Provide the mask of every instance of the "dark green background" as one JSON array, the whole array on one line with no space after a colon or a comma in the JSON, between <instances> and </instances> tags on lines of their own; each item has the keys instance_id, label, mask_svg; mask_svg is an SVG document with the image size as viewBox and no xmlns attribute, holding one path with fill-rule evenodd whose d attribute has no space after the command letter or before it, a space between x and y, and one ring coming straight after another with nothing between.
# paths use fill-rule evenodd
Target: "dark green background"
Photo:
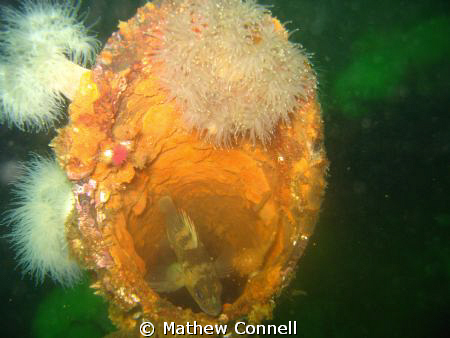
<instances>
[{"instance_id":1,"label":"dark green background","mask_svg":"<svg viewBox=\"0 0 450 338\"><path fill-rule=\"evenodd\" d=\"M447 1L406 1L318 0L280 1L270 0L262 3L272 5L271 10L290 30L299 29L291 38L306 48L318 73L325 124L326 146L331 165L328 179L329 183L319 223L299 266L296 279L279 299L274 322L280 325L296 319L301 337L445 337L450 316L450 204L448 195L450 186L450 126L449 110L450 76L449 53L450 19ZM81 287L75 291L63 290L48 281L38 287L16 269L12 251L5 239L0 239L0 322L0 337L34 337L45 326L58 332L56 321L71 330L72 336L83 336L80 331L95 337L111 329L105 319L105 305ZM144 1L84 1L82 8L89 11L88 23L96 23L93 27L103 41L114 31L118 20L127 20ZM27 134L0 126L0 162L28 159L30 150L45 154L52 134ZM1 183L1 211L6 210L9 199L9 187ZM97 318L86 315L94 307ZM59 333L51 336L49 328L47 337L64 337ZM2 227L0 233L4 234L8 230Z\"/></svg>"}]
</instances>

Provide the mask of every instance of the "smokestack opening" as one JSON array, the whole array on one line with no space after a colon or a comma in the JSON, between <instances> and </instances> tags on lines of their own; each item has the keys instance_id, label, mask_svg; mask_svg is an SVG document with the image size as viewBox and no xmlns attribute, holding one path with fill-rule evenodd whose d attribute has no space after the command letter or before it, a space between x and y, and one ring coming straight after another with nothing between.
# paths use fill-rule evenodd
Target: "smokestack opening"
<instances>
[{"instance_id":1,"label":"smokestack opening","mask_svg":"<svg viewBox=\"0 0 450 338\"><path fill-rule=\"evenodd\" d=\"M94 287L111 302L110 318L120 327L132 330L145 320L151 320L157 327L168 321L183 322L196 320L200 325L223 323L245 317L256 323L270 317L275 303L274 299L295 273L295 267L314 229L325 188L325 174L328 164L323 146L322 121L314 85L305 97L295 98L302 101L297 110L289 113L289 123L278 122L270 132L270 143L241 134L230 137L230 143L220 147L210 141L218 130L211 125L209 139L201 134L203 129L189 126L183 114L183 105L178 103L164 87L160 79L161 62L153 58L147 47L161 44L161 37L147 33L142 24L153 26L163 14L148 3L133 19L120 25L120 31L109 39L89 77L83 80L70 108L70 123L60 131L52 145L62 166L75 186L76 212L67 232L71 250L85 268L94 271ZM215 260L226 258L230 263L230 277L222 278L221 314L214 316L201 311L190 293L183 288L171 293L156 292L148 282L160 265L171 264L175 258L173 250L167 245L166 220L157 203L166 194L172 198L177 208L185 211L192 219L207 253ZM305 72L311 75L312 69L305 60ZM303 76L295 71L292 77Z\"/></svg>"},{"instance_id":2,"label":"smokestack opening","mask_svg":"<svg viewBox=\"0 0 450 338\"><path fill-rule=\"evenodd\" d=\"M127 230L133 241L134 249L146 268L142 276L152 289L152 282L169 283L164 273L173 263L179 263L167 237L167 220L157 204L161 197L167 195L171 197L177 209L186 213L192 221L199 240L204 247L209 259L216 270L222 286L221 304L233 304L242 294L248 281L264 269L266 258L274 244L278 231L277 207L270 189L275 183L270 181L267 175L270 171L265 170L250 156L243 156L236 162L237 166L225 166L237 152L230 150L210 150L210 157L203 154L196 160L196 154L185 158L183 148L187 146L183 143L178 150L176 146L166 153L161 153L152 165L138 173L124 193L124 200L133 200L131 196L142 196L122 212L126 219ZM161 297L168 300L174 305L200 312L199 306L184 286L179 289L168 292L155 291ZM248 175L252 177L252 182L243 183L240 174L243 166L249 168ZM135 208L140 204L145 204L145 208ZM246 195L253 198L247 200Z\"/></svg>"}]
</instances>

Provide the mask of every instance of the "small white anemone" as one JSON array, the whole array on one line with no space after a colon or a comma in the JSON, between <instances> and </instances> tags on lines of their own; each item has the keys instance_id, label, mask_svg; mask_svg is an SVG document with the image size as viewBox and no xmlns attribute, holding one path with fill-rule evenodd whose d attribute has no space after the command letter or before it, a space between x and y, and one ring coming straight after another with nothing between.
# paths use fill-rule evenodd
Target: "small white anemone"
<instances>
[{"instance_id":1,"label":"small white anemone","mask_svg":"<svg viewBox=\"0 0 450 338\"><path fill-rule=\"evenodd\" d=\"M264 144L269 143L275 129L279 122L289 123L291 117L314 92L316 88L316 77L309 63L308 56L299 45L289 41L287 32L276 25L267 8L259 5L253 0L180 0L176 1L163 1L162 8L168 12L165 23L162 27L163 35L161 48L155 51L156 57L164 66L160 75L161 81L181 107L182 115L187 125L200 131L208 139L219 145L226 145L240 137L247 137L254 143L258 140Z\"/></svg>"},{"instance_id":2,"label":"small white anemone","mask_svg":"<svg viewBox=\"0 0 450 338\"><path fill-rule=\"evenodd\" d=\"M52 127L62 117L63 95L71 100L79 83L80 76L87 70L78 65L86 66L94 61L99 42L87 34L87 29L82 22L76 21L80 3L75 1L29 0L23 0L21 11L6 7L0 7L3 28L0 34L0 122L4 122L10 125L14 125L23 130L46 130Z\"/></svg>"},{"instance_id":3,"label":"small white anemone","mask_svg":"<svg viewBox=\"0 0 450 338\"><path fill-rule=\"evenodd\" d=\"M13 191L14 199L13 209L9 210L6 217L6 223L10 225L12 230L8 237L13 244L19 264L23 272L33 275L38 282L42 282L45 276L49 275L54 281L66 286L71 286L81 278L81 271L75 260L70 256L65 231L65 223L74 206L74 199L72 191L72 185L59 165L52 159L35 156L28 164L23 166L23 175L17 182Z\"/></svg>"}]
</instances>

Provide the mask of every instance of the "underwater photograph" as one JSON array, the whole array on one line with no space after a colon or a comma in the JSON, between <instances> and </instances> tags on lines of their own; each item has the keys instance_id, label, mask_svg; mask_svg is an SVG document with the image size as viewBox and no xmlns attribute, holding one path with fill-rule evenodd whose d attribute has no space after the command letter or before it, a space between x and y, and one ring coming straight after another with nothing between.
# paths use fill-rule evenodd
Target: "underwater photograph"
<instances>
[{"instance_id":1,"label":"underwater photograph","mask_svg":"<svg viewBox=\"0 0 450 338\"><path fill-rule=\"evenodd\" d=\"M449 1L277 0L0 0L0 337L11 338L114 338L184 336L189 337L301 337L305 338L450 337L450 29L450 5Z\"/></svg>"}]
</instances>

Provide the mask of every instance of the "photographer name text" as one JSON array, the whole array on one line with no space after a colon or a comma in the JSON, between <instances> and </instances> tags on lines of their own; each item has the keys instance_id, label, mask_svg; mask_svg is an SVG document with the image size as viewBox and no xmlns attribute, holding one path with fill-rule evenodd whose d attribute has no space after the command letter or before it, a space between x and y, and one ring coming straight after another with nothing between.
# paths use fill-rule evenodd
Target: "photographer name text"
<instances>
[{"instance_id":1,"label":"photographer name text","mask_svg":"<svg viewBox=\"0 0 450 338\"><path fill-rule=\"evenodd\" d=\"M195 321L192 323L188 322L183 325L172 322L164 322L164 326L163 331L164 335L168 334L177 335L226 335L228 328L228 324L204 325L200 325ZM295 335L297 332L296 321L289 321L287 325L273 325L269 324L265 325L253 325L242 322L236 322L234 326L234 333L241 335L247 334L250 335L254 334L261 335L275 334L284 335Z\"/></svg>"}]
</instances>

